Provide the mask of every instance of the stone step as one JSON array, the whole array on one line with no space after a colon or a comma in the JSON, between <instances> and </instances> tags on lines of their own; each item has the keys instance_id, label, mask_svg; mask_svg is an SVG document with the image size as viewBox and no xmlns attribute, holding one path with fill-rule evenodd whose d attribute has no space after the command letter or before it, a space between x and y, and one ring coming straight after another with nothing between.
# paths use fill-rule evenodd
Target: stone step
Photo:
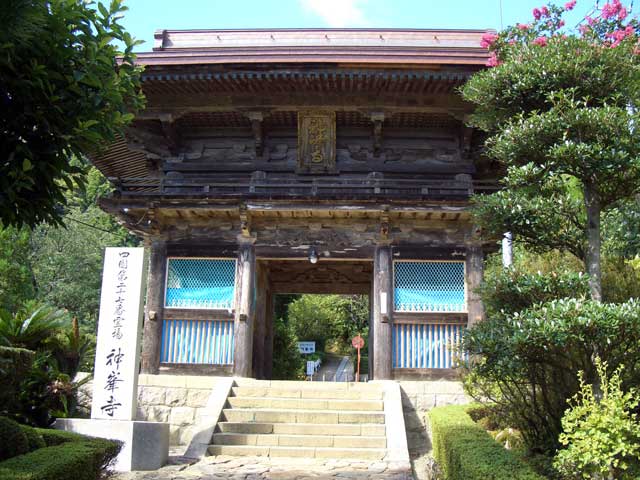
<instances>
[{"instance_id":1,"label":"stone step","mask_svg":"<svg viewBox=\"0 0 640 480\"><path fill-rule=\"evenodd\" d=\"M282 398L299 398L322 399L366 400L382 400L383 394L379 389L367 389L363 390L357 389L300 388L276 388L256 386L246 386L244 387L233 387L232 392L233 396L240 397L259 397Z\"/></svg>"},{"instance_id":2,"label":"stone step","mask_svg":"<svg viewBox=\"0 0 640 480\"><path fill-rule=\"evenodd\" d=\"M229 405L233 408L285 409L306 410L325 410L348 411L383 411L383 400L351 400L304 398L286 398L254 397L244 397L238 396L228 398Z\"/></svg>"},{"instance_id":3,"label":"stone step","mask_svg":"<svg viewBox=\"0 0 640 480\"><path fill-rule=\"evenodd\" d=\"M257 434L309 435L322 435L329 431L331 435L338 436L385 436L386 432L384 424L316 424L294 423L254 423L232 422L218 422L218 431L224 433Z\"/></svg>"},{"instance_id":4,"label":"stone step","mask_svg":"<svg viewBox=\"0 0 640 480\"><path fill-rule=\"evenodd\" d=\"M259 380L248 378L235 378L235 386L240 387L279 389L310 390L322 390L347 391L369 391L382 392L383 388L379 384L362 382L324 382L318 381L314 382L279 380Z\"/></svg>"},{"instance_id":5,"label":"stone step","mask_svg":"<svg viewBox=\"0 0 640 480\"><path fill-rule=\"evenodd\" d=\"M291 457L320 458L353 459L359 459L380 460L384 458L385 454L385 449L373 448L344 448L322 447L298 447L276 446L231 445L210 445L208 448L208 455L250 456Z\"/></svg>"},{"instance_id":6,"label":"stone step","mask_svg":"<svg viewBox=\"0 0 640 480\"><path fill-rule=\"evenodd\" d=\"M369 423L384 424L384 412L358 411L314 410L259 409L255 408L246 409L240 408L231 408L229 409L223 409L223 420L230 422L286 423L311 423L334 424L348 424Z\"/></svg>"},{"instance_id":7,"label":"stone step","mask_svg":"<svg viewBox=\"0 0 640 480\"><path fill-rule=\"evenodd\" d=\"M212 443L216 445L246 445L269 446L306 447L325 447L348 448L386 448L386 437L382 436L334 436L329 429L325 435L312 435L308 434L298 435L256 434L228 433L217 433L213 435Z\"/></svg>"}]
</instances>

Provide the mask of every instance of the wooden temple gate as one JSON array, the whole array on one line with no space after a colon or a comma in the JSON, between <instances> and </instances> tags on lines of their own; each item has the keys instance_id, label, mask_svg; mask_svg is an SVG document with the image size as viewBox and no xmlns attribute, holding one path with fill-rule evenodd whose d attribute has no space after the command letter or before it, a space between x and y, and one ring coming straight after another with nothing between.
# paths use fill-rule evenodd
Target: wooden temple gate
<instances>
[{"instance_id":1,"label":"wooden temple gate","mask_svg":"<svg viewBox=\"0 0 640 480\"><path fill-rule=\"evenodd\" d=\"M492 166L479 154L480 136L464 124L471 108L460 99L456 89L486 62L486 51L479 47L483 31L372 30L162 31L156 35L156 49L137 58L146 67L142 80L149 107L137 117L126 136L93 161L116 185L115 194L101 202L104 209L115 214L128 229L143 237L151 255L143 340L142 371L148 373L176 371L270 378L273 352L273 296L280 293L360 293L370 295L370 373L375 380L447 370L454 364L449 346L458 342L466 325L483 319L482 307L474 291L481 279L484 247L468 213L469 195L495 188Z\"/></svg>"}]
</instances>

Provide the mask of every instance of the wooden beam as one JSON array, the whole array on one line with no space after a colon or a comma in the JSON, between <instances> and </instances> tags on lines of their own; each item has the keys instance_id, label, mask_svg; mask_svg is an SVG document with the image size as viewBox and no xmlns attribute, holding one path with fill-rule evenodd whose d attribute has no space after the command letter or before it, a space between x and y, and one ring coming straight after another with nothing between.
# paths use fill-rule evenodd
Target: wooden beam
<instances>
[{"instance_id":1,"label":"wooden beam","mask_svg":"<svg viewBox=\"0 0 640 480\"><path fill-rule=\"evenodd\" d=\"M483 276L483 250L481 245L468 245L466 252L466 277L467 299L468 322L469 326L484 320L485 314L483 305L479 293L477 293L477 289L482 282Z\"/></svg>"},{"instance_id":2,"label":"wooden beam","mask_svg":"<svg viewBox=\"0 0 640 480\"><path fill-rule=\"evenodd\" d=\"M461 324L466 325L468 317L467 313L462 313L440 312L436 313L418 312L408 313L410 312L394 312L394 323L399 324Z\"/></svg>"},{"instance_id":3,"label":"wooden beam","mask_svg":"<svg viewBox=\"0 0 640 480\"><path fill-rule=\"evenodd\" d=\"M275 313L274 308L274 296L270 289L269 289L266 296L267 300L266 308L265 325L264 350L264 360L263 373L265 379L272 379L273 369L273 354L274 332L274 317Z\"/></svg>"},{"instance_id":4,"label":"wooden beam","mask_svg":"<svg viewBox=\"0 0 640 480\"><path fill-rule=\"evenodd\" d=\"M266 320L267 314L267 298L268 276L266 265L262 262L258 262L256 266L257 272L256 277L255 304L256 302L255 313L255 322L253 332L253 374L254 378L261 379L265 378L264 363L265 365L265 344L264 340L267 332Z\"/></svg>"},{"instance_id":5,"label":"wooden beam","mask_svg":"<svg viewBox=\"0 0 640 480\"><path fill-rule=\"evenodd\" d=\"M373 348L375 352L373 375L374 380L387 380L392 379L392 318L393 305L392 301L393 291L393 281L391 248L387 246L378 246L375 251L374 262L373 287L373 319L374 329Z\"/></svg>"},{"instance_id":6,"label":"wooden beam","mask_svg":"<svg viewBox=\"0 0 640 480\"><path fill-rule=\"evenodd\" d=\"M234 321L234 315L232 311L226 310L198 309L166 308L164 310L163 318L167 320L188 320L211 321Z\"/></svg>"},{"instance_id":7,"label":"wooden beam","mask_svg":"<svg viewBox=\"0 0 640 480\"><path fill-rule=\"evenodd\" d=\"M243 244L239 246L236 268L235 299L234 340L234 375L241 377L250 377L252 373L253 331L255 320L255 305L254 298L256 283L256 258L254 245Z\"/></svg>"},{"instance_id":8,"label":"wooden beam","mask_svg":"<svg viewBox=\"0 0 640 480\"><path fill-rule=\"evenodd\" d=\"M157 374L160 362L160 347L162 339L162 330L164 303L164 295L167 255L166 242L155 240L150 243L150 258L148 274L147 291L143 331L141 362L141 373Z\"/></svg>"}]
</instances>

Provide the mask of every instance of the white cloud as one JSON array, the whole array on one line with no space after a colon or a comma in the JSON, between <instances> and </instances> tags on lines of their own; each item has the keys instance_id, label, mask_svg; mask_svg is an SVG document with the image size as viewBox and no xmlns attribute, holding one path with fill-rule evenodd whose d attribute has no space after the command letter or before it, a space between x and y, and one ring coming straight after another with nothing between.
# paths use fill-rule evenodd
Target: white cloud
<instances>
[{"instance_id":1,"label":"white cloud","mask_svg":"<svg viewBox=\"0 0 640 480\"><path fill-rule=\"evenodd\" d=\"M357 27L366 26L368 23L363 12L362 5L367 0L300 0L303 7L322 18L325 23L330 27L334 28Z\"/></svg>"}]
</instances>

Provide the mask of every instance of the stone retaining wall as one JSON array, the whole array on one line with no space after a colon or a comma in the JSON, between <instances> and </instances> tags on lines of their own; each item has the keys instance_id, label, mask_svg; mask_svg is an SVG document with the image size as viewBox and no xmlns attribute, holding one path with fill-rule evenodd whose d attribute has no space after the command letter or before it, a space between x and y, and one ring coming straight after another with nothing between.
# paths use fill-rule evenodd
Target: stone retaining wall
<instances>
[{"instance_id":1,"label":"stone retaining wall","mask_svg":"<svg viewBox=\"0 0 640 480\"><path fill-rule=\"evenodd\" d=\"M398 381L401 387L402 401L408 445L412 457L423 455L431 451L431 443L427 432L426 415L427 411L437 406L468 403L470 399L464 394L461 382L450 380L441 380L435 381L420 380L416 381Z\"/></svg>"},{"instance_id":2,"label":"stone retaining wall","mask_svg":"<svg viewBox=\"0 0 640 480\"><path fill-rule=\"evenodd\" d=\"M170 445L188 445L193 437L198 418L205 413L208 400L220 379L225 377L161 375L140 374L139 379L137 420L160 422L166 422L170 424Z\"/></svg>"}]
</instances>

